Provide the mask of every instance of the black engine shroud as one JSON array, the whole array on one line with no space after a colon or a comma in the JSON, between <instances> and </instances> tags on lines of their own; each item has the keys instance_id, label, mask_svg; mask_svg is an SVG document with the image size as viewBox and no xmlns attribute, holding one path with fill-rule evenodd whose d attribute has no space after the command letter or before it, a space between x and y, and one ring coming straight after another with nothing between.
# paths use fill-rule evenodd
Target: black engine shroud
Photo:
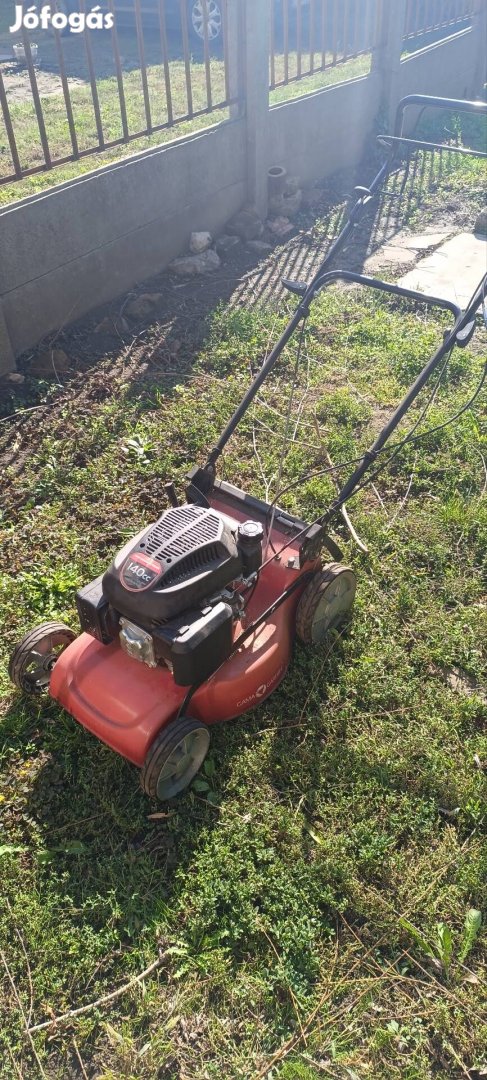
<instances>
[{"instance_id":1,"label":"black engine shroud","mask_svg":"<svg viewBox=\"0 0 487 1080\"><path fill-rule=\"evenodd\" d=\"M188 504L166 510L156 523L130 541L117 555L112 565L103 577L103 591L111 606L122 615L147 628L172 618L198 605L223 589L242 574L242 563L236 540L237 522L233 523L215 510Z\"/></svg>"},{"instance_id":2,"label":"black engine shroud","mask_svg":"<svg viewBox=\"0 0 487 1080\"><path fill-rule=\"evenodd\" d=\"M187 504L166 510L158 521L130 540L117 555L107 572L78 592L77 605L82 629L104 644L110 644L119 633L123 648L127 620L132 638L140 633L142 656L150 663L166 662L172 669L175 682L180 685L192 685L209 676L231 653L234 609L219 596L233 581L240 581L260 563L260 553L239 543L238 522L210 508Z\"/></svg>"}]
</instances>

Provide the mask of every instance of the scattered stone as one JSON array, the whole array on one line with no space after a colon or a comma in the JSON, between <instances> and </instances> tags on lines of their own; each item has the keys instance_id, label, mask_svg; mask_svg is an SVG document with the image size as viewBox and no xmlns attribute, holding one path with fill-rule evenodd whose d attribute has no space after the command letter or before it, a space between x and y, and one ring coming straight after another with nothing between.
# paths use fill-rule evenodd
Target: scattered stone
<instances>
[{"instance_id":1,"label":"scattered stone","mask_svg":"<svg viewBox=\"0 0 487 1080\"><path fill-rule=\"evenodd\" d=\"M25 376L20 373L16 372L11 372L3 377L6 382L17 385L22 385L25 381Z\"/></svg>"},{"instance_id":2,"label":"scattered stone","mask_svg":"<svg viewBox=\"0 0 487 1080\"><path fill-rule=\"evenodd\" d=\"M125 313L135 319L142 319L147 317L163 298L163 293L144 293L134 299L127 304L125 308Z\"/></svg>"},{"instance_id":3,"label":"scattered stone","mask_svg":"<svg viewBox=\"0 0 487 1080\"><path fill-rule=\"evenodd\" d=\"M291 232L293 231L294 227L288 218L283 216L280 216L266 222L267 226L272 234L280 238L287 236Z\"/></svg>"},{"instance_id":4,"label":"scattered stone","mask_svg":"<svg viewBox=\"0 0 487 1080\"><path fill-rule=\"evenodd\" d=\"M210 232L200 231L201 232L196 231L191 233L190 244L190 251L195 254L199 254L204 252L210 248L212 241L212 237Z\"/></svg>"},{"instance_id":5,"label":"scattered stone","mask_svg":"<svg viewBox=\"0 0 487 1080\"><path fill-rule=\"evenodd\" d=\"M99 334L120 335L122 336L130 331L129 325L126 319L121 316L113 316L115 317L106 316L95 328L95 333Z\"/></svg>"},{"instance_id":6,"label":"scattered stone","mask_svg":"<svg viewBox=\"0 0 487 1080\"><path fill-rule=\"evenodd\" d=\"M479 233L482 235L487 235L487 208L485 208L479 215L475 223L474 232Z\"/></svg>"},{"instance_id":7,"label":"scattered stone","mask_svg":"<svg viewBox=\"0 0 487 1080\"><path fill-rule=\"evenodd\" d=\"M174 273L180 276L193 276L210 273L220 267L221 261L219 256L212 248L202 253L186 256L177 259L171 264L169 269Z\"/></svg>"},{"instance_id":8,"label":"scattered stone","mask_svg":"<svg viewBox=\"0 0 487 1080\"><path fill-rule=\"evenodd\" d=\"M270 244L260 240L253 240L248 242L246 246L248 250L255 253L260 256L264 256L270 254L273 250L273 246Z\"/></svg>"},{"instance_id":9,"label":"scattered stone","mask_svg":"<svg viewBox=\"0 0 487 1080\"><path fill-rule=\"evenodd\" d=\"M235 235L228 235L224 234L216 240L215 249L219 257L223 260L240 248L241 244L241 240L239 236Z\"/></svg>"},{"instance_id":10,"label":"scattered stone","mask_svg":"<svg viewBox=\"0 0 487 1080\"><path fill-rule=\"evenodd\" d=\"M286 192L269 200L269 209L272 215L291 218L295 217L301 207L302 199L302 191L298 189L296 192L288 194Z\"/></svg>"},{"instance_id":11,"label":"scattered stone","mask_svg":"<svg viewBox=\"0 0 487 1080\"><path fill-rule=\"evenodd\" d=\"M263 224L259 216L255 210L251 209L247 209L242 211L227 225L227 232L233 235L237 235L245 242L259 238L262 234L263 230Z\"/></svg>"},{"instance_id":12,"label":"scattered stone","mask_svg":"<svg viewBox=\"0 0 487 1080\"><path fill-rule=\"evenodd\" d=\"M54 378L60 374L66 372L70 366L70 360L66 353L61 349L54 348L40 353L32 359L29 369L29 373L37 378Z\"/></svg>"}]
</instances>

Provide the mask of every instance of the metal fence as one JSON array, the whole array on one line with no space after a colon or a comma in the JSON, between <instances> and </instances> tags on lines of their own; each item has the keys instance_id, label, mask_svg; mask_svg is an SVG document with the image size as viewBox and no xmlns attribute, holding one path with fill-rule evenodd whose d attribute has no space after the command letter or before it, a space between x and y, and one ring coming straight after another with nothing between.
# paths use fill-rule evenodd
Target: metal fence
<instances>
[{"instance_id":1,"label":"metal fence","mask_svg":"<svg viewBox=\"0 0 487 1080\"><path fill-rule=\"evenodd\" d=\"M0 185L122 145L237 104L237 97L231 97L229 51L237 42L229 42L228 0L199 0L189 5L187 0L102 0L101 11L113 16L113 29L62 34L58 28L38 35L20 28L16 44L17 59L0 64ZM23 68L24 99L9 91ZM58 14L66 12L66 4L51 0L51 11ZM88 14L92 6L85 0L77 0L75 9ZM236 23L231 25L232 34L239 32ZM42 90L49 81L48 94Z\"/></svg>"},{"instance_id":2,"label":"metal fence","mask_svg":"<svg viewBox=\"0 0 487 1080\"><path fill-rule=\"evenodd\" d=\"M452 33L468 25L474 13L474 5L473 0L407 0L404 33L404 40L410 42L441 31Z\"/></svg>"},{"instance_id":3,"label":"metal fence","mask_svg":"<svg viewBox=\"0 0 487 1080\"><path fill-rule=\"evenodd\" d=\"M270 76L270 90L326 70L370 52L377 40L378 21L380 14L381 0L269 0L271 7Z\"/></svg>"}]
</instances>

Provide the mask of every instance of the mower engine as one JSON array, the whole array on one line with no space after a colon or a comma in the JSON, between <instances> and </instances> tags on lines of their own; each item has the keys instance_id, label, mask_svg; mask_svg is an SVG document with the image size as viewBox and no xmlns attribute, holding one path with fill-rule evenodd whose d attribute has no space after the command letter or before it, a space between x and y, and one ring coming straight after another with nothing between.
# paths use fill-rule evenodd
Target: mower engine
<instances>
[{"instance_id":1,"label":"mower engine","mask_svg":"<svg viewBox=\"0 0 487 1080\"><path fill-rule=\"evenodd\" d=\"M118 636L122 649L132 658L154 667L162 664L169 668L177 685L191 686L210 676L230 654L233 640L233 626L242 609L241 587L258 569L262 560L263 527L259 522L251 521L240 523L216 510L191 504L169 508L157 521L131 540L118 554L108 571L77 593L77 605L82 629L104 644L110 644Z\"/></svg>"}]
</instances>

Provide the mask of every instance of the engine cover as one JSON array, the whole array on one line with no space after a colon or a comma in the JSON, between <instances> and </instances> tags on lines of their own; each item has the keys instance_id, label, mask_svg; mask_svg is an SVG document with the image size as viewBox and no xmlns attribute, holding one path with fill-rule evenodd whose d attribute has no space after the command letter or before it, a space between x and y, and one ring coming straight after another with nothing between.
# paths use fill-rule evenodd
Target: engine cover
<instances>
[{"instance_id":1,"label":"engine cover","mask_svg":"<svg viewBox=\"0 0 487 1080\"><path fill-rule=\"evenodd\" d=\"M236 537L237 524L213 509L189 504L167 510L158 521L129 542L118 554L103 578L103 594L116 612L142 626L151 627L195 607L242 575L242 561L238 551Z\"/></svg>"}]
</instances>

